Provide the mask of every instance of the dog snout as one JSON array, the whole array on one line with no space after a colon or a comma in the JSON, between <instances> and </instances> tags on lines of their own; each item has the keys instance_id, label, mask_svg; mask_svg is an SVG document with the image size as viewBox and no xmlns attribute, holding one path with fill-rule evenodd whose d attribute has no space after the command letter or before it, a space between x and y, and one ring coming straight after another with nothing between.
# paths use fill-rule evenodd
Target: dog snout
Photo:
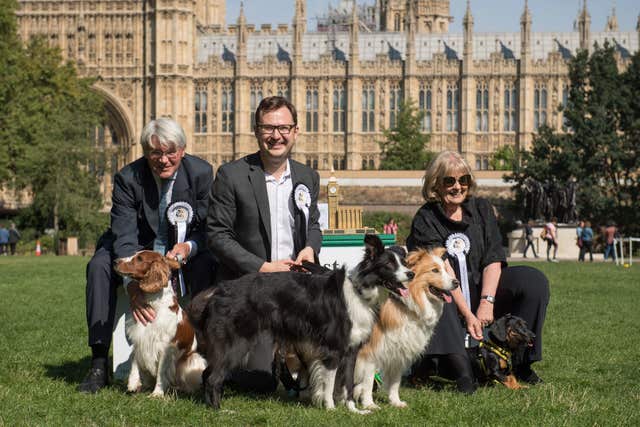
<instances>
[{"instance_id":1,"label":"dog snout","mask_svg":"<svg viewBox=\"0 0 640 427\"><path fill-rule=\"evenodd\" d=\"M406 274L407 278L411 280L412 279L415 277L415 273L412 271L408 271Z\"/></svg>"},{"instance_id":2,"label":"dog snout","mask_svg":"<svg viewBox=\"0 0 640 427\"><path fill-rule=\"evenodd\" d=\"M452 283L453 289L455 289L460 286L460 283L458 279L454 278L451 283Z\"/></svg>"}]
</instances>

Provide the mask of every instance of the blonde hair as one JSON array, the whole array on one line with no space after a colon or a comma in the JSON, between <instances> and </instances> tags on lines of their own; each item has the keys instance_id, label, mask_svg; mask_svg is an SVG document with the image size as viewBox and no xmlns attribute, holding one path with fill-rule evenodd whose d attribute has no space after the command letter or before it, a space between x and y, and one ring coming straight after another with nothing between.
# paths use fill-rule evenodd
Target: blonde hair
<instances>
[{"instance_id":1,"label":"blonde hair","mask_svg":"<svg viewBox=\"0 0 640 427\"><path fill-rule=\"evenodd\" d=\"M471 183L468 188L467 195L472 195L477 187L475 178L470 167L460 154L454 151L443 151L434 158L427 167L424 175L422 193L423 197L427 202L434 201L442 202L442 198L438 191L438 187L445 176L451 176L457 173L468 174L471 176Z\"/></svg>"}]
</instances>

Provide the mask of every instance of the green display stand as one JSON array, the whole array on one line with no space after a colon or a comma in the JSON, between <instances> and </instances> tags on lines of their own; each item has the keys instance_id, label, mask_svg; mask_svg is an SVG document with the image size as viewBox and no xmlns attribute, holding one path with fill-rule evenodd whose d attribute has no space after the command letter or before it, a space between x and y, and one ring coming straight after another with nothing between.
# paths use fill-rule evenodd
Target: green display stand
<instances>
[{"instance_id":1,"label":"green display stand","mask_svg":"<svg viewBox=\"0 0 640 427\"><path fill-rule=\"evenodd\" d=\"M365 234L323 234L322 247L355 247L364 246L364 238ZM396 245L396 234L376 234L382 241L385 246Z\"/></svg>"}]
</instances>

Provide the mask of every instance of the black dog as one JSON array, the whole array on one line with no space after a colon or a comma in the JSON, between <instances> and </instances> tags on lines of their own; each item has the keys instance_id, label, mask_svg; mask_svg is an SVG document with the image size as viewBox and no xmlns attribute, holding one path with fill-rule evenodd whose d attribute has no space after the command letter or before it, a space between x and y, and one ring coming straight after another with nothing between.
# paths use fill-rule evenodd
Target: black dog
<instances>
[{"instance_id":1,"label":"black dog","mask_svg":"<svg viewBox=\"0 0 640 427\"><path fill-rule=\"evenodd\" d=\"M527 347L532 345L535 335L528 327L526 321L519 317L507 314L493 323L484 334L484 338L477 347L472 347L467 349L473 367L474 375L480 384L491 384L500 383L511 389L527 388L519 383L514 374L514 368L521 360Z\"/></svg>"},{"instance_id":2,"label":"black dog","mask_svg":"<svg viewBox=\"0 0 640 427\"><path fill-rule=\"evenodd\" d=\"M374 308L380 301L382 287L396 293L412 279L413 273L403 265L397 254L385 249L379 237L368 234L365 238L365 257L348 275L343 269L317 274L294 272L248 274L236 280L221 283L218 287L198 294L186 310L196 331L200 351L209 365L203 374L206 402L214 408L219 408L224 380L228 372L240 366L244 357L252 348L261 332L268 331L277 343L293 346L309 370L311 397L316 406L335 407L333 396L337 367L353 363L356 350L369 336L376 318ZM353 365L344 367L349 410L357 411L353 399Z\"/></svg>"}]
</instances>

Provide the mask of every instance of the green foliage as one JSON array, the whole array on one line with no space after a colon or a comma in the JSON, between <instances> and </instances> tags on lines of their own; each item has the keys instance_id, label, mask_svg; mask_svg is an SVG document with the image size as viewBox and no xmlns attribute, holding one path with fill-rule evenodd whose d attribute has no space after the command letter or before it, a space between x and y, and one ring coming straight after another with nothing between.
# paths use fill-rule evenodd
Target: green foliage
<instances>
[{"instance_id":1,"label":"green foliage","mask_svg":"<svg viewBox=\"0 0 640 427\"><path fill-rule=\"evenodd\" d=\"M414 106L412 102L408 101L402 103L398 114L396 126L383 131L384 141L379 142L382 151L381 158L380 169L385 170L424 170L433 155L427 149L430 138L428 134L421 133L421 123L424 116L424 112L420 111Z\"/></svg>"},{"instance_id":2,"label":"green foliage","mask_svg":"<svg viewBox=\"0 0 640 427\"><path fill-rule=\"evenodd\" d=\"M405 245L408 236L410 231L413 216L409 214L390 211L378 211L374 212L363 212L363 224L366 226L375 228L378 233L383 233L383 228L390 218L393 218L398 226L398 232L396 238L397 244L401 245Z\"/></svg>"},{"instance_id":3,"label":"green foliage","mask_svg":"<svg viewBox=\"0 0 640 427\"><path fill-rule=\"evenodd\" d=\"M637 302L640 298L640 268L635 264L629 269L617 268L611 264L564 262L559 264L535 263L549 278L551 294L544 331L543 360L533 366L544 380L544 384L517 391L499 387L482 387L472 396L461 395L447 388L443 391L402 386L399 396L409 404L407 409L392 408L380 392L375 394L382 409L365 416L350 413L342 405L333 411L314 408L280 391L274 396L252 396L225 390L220 412L206 406L202 395L171 395L164 399L149 399L149 393L129 394L121 381L92 397L78 393L76 387L90 365L90 351L86 344L86 335L84 271L88 257L0 257L0 310L5 327L0 337L3 358L0 366L0 425L76 426L95 425L185 426L189 425L234 426L258 425L317 426L371 425L376 426L462 426L471 425L504 426L640 426L640 413L637 409L638 369L640 331L637 327Z\"/></svg>"},{"instance_id":4,"label":"green foliage","mask_svg":"<svg viewBox=\"0 0 640 427\"><path fill-rule=\"evenodd\" d=\"M514 169L516 157L514 148L509 145L503 145L496 150L493 154L490 161L490 165L493 170L511 171Z\"/></svg>"},{"instance_id":5,"label":"green foliage","mask_svg":"<svg viewBox=\"0 0 640 427\"><path fill-rule=\"evenodd\" d=\"M565 124L570 132L556 135L549 127L542 127L534 139L531 150L521 153L521 166L517 168L511 178L515 179L521 198L525 180L530 177L542 182L556 183L562 187L574 179L577 183L577 206L580 217L601 224L612 218L628 233L640 233L640 211L632 205L640 198L640 159L638 151L640 144L640 105L636 95L640 89L640 53L635 54L627 70L623 74L618 71L614 47L606 43L603 47L596 46L591 55L582 50L569 64L569 77L571 82L568 103L564 110Z\"/></svg>"},{"instance_id":6,"label":"green foliage","mask_svg":"<svg viewBox=\"0 0 640 427\"><path fill-rule=\"evenodd\" d=\"M96 213L102 206L98 177L90 165L102 161L96 153L91 136L93 129L103 121L104 105L98 94L91 90L92 80L78 78L74 65L70 63L63 64L60 52L56 49L49 48L44 40L35 38L26 46L22 46L15 32L15 18L11 6L15 6L15 2L4 2L0 7L0 22L8 22L7 27L2 27L3 38L0 44L0 139L3 143L0 149L0 183L18 190L28 189L33 199L31 218L37 219L37 227L41 230L48 227L77 233L85 228L95 227L97 219Z\"/></svg>"}]
</instances>

